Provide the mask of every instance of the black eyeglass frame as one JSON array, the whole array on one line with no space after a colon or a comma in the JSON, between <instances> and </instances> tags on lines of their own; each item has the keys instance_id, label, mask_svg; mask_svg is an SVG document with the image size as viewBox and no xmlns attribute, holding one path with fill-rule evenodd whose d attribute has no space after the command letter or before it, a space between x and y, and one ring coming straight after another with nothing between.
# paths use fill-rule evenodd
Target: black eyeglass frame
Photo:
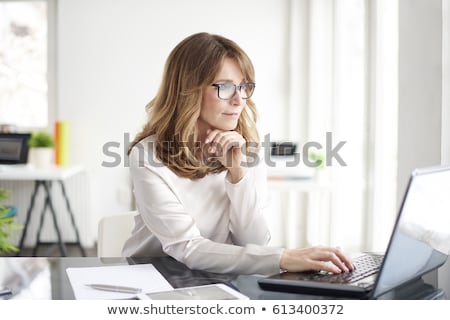
<instances>
[{"instance_id":1,"label":"black eyeglass frame","mask_svg":"<svg viewBox=\"0 0 450 320\"><path fill-rule=\"evenodd\" d=\"M243 99L249 99L253 95L256 85L256 83L252 82L248 82L243 84L237 85L230 83L226 82L228 83L215 83L210 86L212 86L217 88L217 95L219 99L224 100L230 100L235 96L237 91L239 90L239 92L248 85L252 85L254 87L253 88L249 96L245 97L240 97ZM235 89L233 95L229 98L226 99L221 97L219 93L222 86L227 84L229 85L233 85Z\"/></svg>"}]
</instances>

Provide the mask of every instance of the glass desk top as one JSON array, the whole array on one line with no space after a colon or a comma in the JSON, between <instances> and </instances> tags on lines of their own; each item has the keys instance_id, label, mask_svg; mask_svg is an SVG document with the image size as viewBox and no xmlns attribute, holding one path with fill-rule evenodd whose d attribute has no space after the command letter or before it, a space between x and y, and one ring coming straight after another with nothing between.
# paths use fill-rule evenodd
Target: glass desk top
<instances>
[{"instance_id":1,"label":"glass desk top","mask_svg":"<svg viewBox=\"0 0 450 320\"><path fill-rule=\"evenodd\" d=\"M9 287L14 294L1 298L6 299L37 299L70 300L74 299L74 294L66 272L67 267L88 267L146 263L152 263L174 288L194 286L216 283L223 283L239 291L251 299L272 300L294 300L335 299L334 297L301 294L262 290L256 281L263 276L257 275L247 275L219 274L189 269L183 264L169 257L137 259L133 258L59 257L57 258L47 257L5 257L0 259L0 287ZM419 299L431 297L447 298L442 296L441 291L426 283L421 278L386 294L381 298L388 299Z\"/></svg>"}]
</instances>

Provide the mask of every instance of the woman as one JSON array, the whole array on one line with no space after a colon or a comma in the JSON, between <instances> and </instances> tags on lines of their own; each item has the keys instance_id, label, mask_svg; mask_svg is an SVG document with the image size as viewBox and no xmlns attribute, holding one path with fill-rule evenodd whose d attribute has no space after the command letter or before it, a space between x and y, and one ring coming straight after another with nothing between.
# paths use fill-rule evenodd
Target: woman
<instances>
[{"instance_id":1,"label":"woman","mask_svg":"<svg viewBox=\"0 0 450 320\"><path fill-rule=\"evenodd\" d=\"M191 268L221 273L258 274L273 274L281 270L300 271L313 269L339 273L353 269L352 263L339 248L323 247L314 247L302 249L286 249L267 246L270 236L264 217L264 210L267 205L267 186L264 162L257 152L256 109L251 97L255 87L253 65L244 51L234 42L221 36L204 33L198 33L186 38L174 48L167 60L161 85L156 96L148 105L149 120L130 146L130 170L139 214L131 238L124 244L123 255L128 256L156 256L169 255Z\"/></svg>"}]
</instances>

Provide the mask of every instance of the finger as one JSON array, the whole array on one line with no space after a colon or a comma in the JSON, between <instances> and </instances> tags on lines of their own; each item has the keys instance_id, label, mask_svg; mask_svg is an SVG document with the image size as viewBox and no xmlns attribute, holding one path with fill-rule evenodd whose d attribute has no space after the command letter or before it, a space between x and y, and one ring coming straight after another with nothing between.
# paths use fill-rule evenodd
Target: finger
<instances>
[{"instance_id":1,"label":"finger","mask_svg":"<svg viewBox=\"0 0 450 320\"><path fill-rule=\"evenodd\" d=\"M345 264L338 256L333 253L331 256L330 261L342 271L347 272L349 272L349 269Z\"/></svg>"},{"instance_id":2,"label":"finger","mask_svg":"<svg viewBox=\"0 0 450 320\"><path fill-rule=\"evenodd\" d=\"M333 264L327 261L313 261L309 264L311 265L311 269L320 271L324 271L333 273L338 274L342 272L342 270Z\"/></svg>"},{"instance_id":3,"label":"finger","mask_svg":"<svg viewBox=\"0 0 450 320\"><path fill-rule=\"evenodd\" d=\"M205 138L205 142L204 143L206 144L214 141L216 137L220 132L219 130L212 130L208 129L207 132L207 134Z\"/></svg>"},{"instance_id":4,"label":"finger","mask_svg":"<svg viewBox=\"0 0 450 320\"><path fill-rule=\"evenodd\" d=\"M224 132L219 132L215 134L213 139L211 143L213 149L212 149L216 156L220 157L224 156L227 152L228 150L226 146L227 140L226 133Z\"/></svg>"},{"instance_id":5,"label":"finger","mask_svg":"<svg viewBox=\"0 0 450 320\"><path fill-rule=\"evenodd\" d=\"M227 150L228 150L232 148L241 148L245 143L245 139L238 133L234 131L224 135L224 147L225 145Z\"/></svg>"},{"instance_id":6,"label":"finger","mask_svg":"<svg viewBox=\"0 0 450 320\"><path fill-rule=\"evenodd\" d=\"M221 145L222 147L224 144L224 139L226 139L227 133L225 132L218 132L214 137L213 142L214 142Z\"/></svg>"},{"instance_id":7,"label":"finger","mask_svg":"<svg viewBox=\"0 0 450 320\"><path fill-rule=\"evenodd\" d=\"M233 132L221 132L216 135L215 136L213 141L215 145L220 145L224 153L228 152L232 147L237 146L238 146L238 142Z\"/></svg>"},{"instance_id":8,"label":"finger","mask_svg":"<svg viewBox=\"0 0 450 320\"><path fill-rule=\"evenodd\" d=\"M224 135L221 139L220 143L225 151L228 151L233 148L239 148L240 146L240 142L237 136L235 136L231 134L232 135Z\"/></svg>"},{"instance_id":9,"label":"finger","mask_svg":"<svg viewBox=\"0 0 450 320\"><path fill-rule=\"evenodd\" d=\"M316 248L320 250L316 252L315 259L323 261L333 265L339 269L339 271L349 272L349 269L339 256L343 254L336 248L322 247L324 248Z\"/></svg>"},{"instance_id":10,"label":"finger","mask_svg":"<svg viewBox=\"0 0 450 320\"><path fill-rule=\"evenodd\" d=\"M207 129L207 135L204 142L207 147L206 151L207 149L208 157L218 156L217 155L217 154L222 152L222 146L220 146L217 142L218 136L220 135L221 131L216 129L216 130Z\"/></svg>"},{"instance_id":11,"label":"finger","mask_svg":"<svg viewBox=\"0 0 450 320\"><path fill-rule=\"evenodd\" d=\"M351 258L345 254L344 253L341 249L340 247L337 247L335 252L338 257L345 265L349 270L354 270L355 268L355 267Z\"/></svg>"},{"instance_id":12,"label":"finger","mask_svg":"<svg viewBox=\"0 0 450 320\"><path fill-rule=\"evenodd\" d=\"M243 138L238 132L234 131L224 131L216 129L214 130L210 130L210 128L207 132L207 136L205 138L205 143L211 142L213 141L218 142L224 137L233 137L237 141L244 140Z\"/></svg>"}]
</instances>

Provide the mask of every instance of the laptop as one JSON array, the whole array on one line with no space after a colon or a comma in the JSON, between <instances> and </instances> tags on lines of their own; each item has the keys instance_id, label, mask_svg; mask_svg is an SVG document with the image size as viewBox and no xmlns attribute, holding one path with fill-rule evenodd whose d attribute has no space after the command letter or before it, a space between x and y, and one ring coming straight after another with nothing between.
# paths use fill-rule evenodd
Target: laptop
<instances>
[{"instance_id":1,"label":"laptop","mask_svg":"<svg viewBox=\"0 0 450 320\"><path fill-rule=\"evenodd\" d=\"M351 297L367 299L375 299L391 290L409 282L418 279L425 274L440 267L446 262L450 249L450 167L439 166L414 170L410 177L409 182L390 239L386 252L382 254L364 253L353 259L356 266L355 271L341 274L332 274L322 271L293 273L287 272L258 279L259 286L265 290L292 292L307 294L315 294L336 297Z\"/></svg>"},{"instance_id":2,"label":"laptop","mask_svg":"<svg viewBox=\"0 0 450 320\"><path fill-rule=\"evenodd\" d=\"M28 140L32 134L29 133L0 133L0 164L23 164L27 163L29 149L28 144Z\"/></svg>"}]
</instances>

